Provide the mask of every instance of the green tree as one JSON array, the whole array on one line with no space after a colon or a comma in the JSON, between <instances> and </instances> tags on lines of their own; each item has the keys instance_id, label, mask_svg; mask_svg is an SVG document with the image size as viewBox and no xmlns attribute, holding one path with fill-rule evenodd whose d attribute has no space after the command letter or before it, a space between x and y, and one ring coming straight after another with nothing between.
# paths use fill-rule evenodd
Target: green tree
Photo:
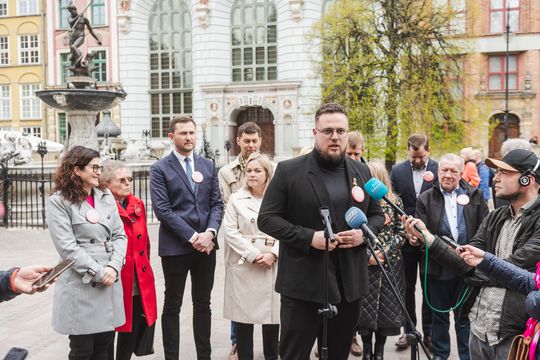
<instances>
[{"instance_id":1,"label":"green tree","mask_svg":"<svg viewBox=\"0 0 540 360\"><path fill-rule=\"evenodd\" d=\"M384 157L388 169L395 163L398 151L412 132L419 132L426 134L441 152L457 150L463 138L465 127L462 108L463 96L452 91L452 82L460 78L463 49L458 46L449 26L456 15L446 1L438 0L440 6L429 0L338 0L328 10L315 30L315 39L320 42L322 53L320 72L322 79L322 97L324 102L339 102L348 108L351 128L359 130L366 135L371 157Z\"/></svg>"}]
</instances>

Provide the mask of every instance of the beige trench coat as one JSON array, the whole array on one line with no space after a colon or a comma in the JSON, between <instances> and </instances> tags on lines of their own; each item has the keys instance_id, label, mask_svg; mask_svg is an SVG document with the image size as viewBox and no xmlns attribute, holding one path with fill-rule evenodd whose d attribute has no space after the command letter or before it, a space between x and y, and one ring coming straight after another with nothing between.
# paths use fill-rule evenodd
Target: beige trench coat
<instances>
[{"instance_id":1,"label":"beige trench coat","mask_svg":"<svg viewBox=\"0 0 540 360\"><path fill-rule=\"evenodd\" d=\"M221 229L224 234L225 278L224 305L224 317L237 322L252 324L279 324L280 306L280 298L274 287L277 271L277 261L270 270L265 270L253 263L257 255L263 252L270 252L278 256L280 242L258 230L257 225L257 218L262 199L255 199L248 190L241 189L230 196Z\"/></svg>"}]
</instances>

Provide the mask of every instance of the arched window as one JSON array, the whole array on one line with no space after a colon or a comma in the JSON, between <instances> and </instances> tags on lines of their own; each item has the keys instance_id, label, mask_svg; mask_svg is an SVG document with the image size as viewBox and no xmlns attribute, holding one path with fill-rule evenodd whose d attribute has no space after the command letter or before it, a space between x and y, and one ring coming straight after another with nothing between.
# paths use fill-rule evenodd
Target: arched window
<instances>
[{"instance_id":1,"label":"arched window","mask_svg":"<svg viewBox=\"0 0 540 360\"><path fill-rule=\"evenodd\" d=\"M192 67L191 20L189 11L182 0L158 0L153 8L149 20L150 85L151 119L151 131L152 137L167 137L169 120L177 114L192 114Z\"/></svg>"},{"instance_id":2,"label":"arched window","mask_svg":"<svg viewBox=\"0 0 540 360\"><path fill-rule=\"evenodd\" d=\"M334 5L335 1L336 0L324 0L323 5L322 11L323 15L326 14L326 13L331 6Z\"/></svg>"},{"instance_id":3,"label":"arched window","mask_svg":"<svg viewBox=\"0 0 540 360\"><path fill-rule=\"evenodd\" d=\"M277 22L274 1L270 0L236 0L232 8L231 22L232 38L232 78L233 82L241 82L275 80L277 79L277 31L276 26Z\"/></svg>"}]
</instances>

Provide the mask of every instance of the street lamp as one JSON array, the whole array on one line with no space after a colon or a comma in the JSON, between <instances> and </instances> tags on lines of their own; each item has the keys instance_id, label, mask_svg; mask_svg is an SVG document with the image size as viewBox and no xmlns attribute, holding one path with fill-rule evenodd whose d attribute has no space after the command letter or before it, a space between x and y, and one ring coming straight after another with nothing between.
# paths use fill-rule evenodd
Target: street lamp
<instances>
[{"instance_id":1,"label":"street lamp","mask_svg":"<svg viewBox=\"0 0 540 360\"><path fill-rule=\"evenodd\" d=\"M509 91L508 87L509 83L509 73L508 75L509 67L509 53L510 31L510 18L509 14L510 10L509 1L507 6L505 34L506 38L506 43L505 66L505 103L504 118L505 140L509 139L508 138L509 126Z\"/></svg>"},{"instance_id":2,"label":"street lamp","mask_svg":"<svg viewBox=\"0 0 540 360\"><path fill-rule=\"evenodd\" d=\"M227 163L229 163L229 150L231 149L232 145L230 141L228 140L226 140L224 148L226 149L227 157Z\"/></svg>"},{"instance_id":3,"label":"street lamp","mask_svg":"<svg viewBox=\"0 0 540 360\"><path fill-rule=\"evenodd\" d=\"M45 141L40 141L38 145L37 152L40 156L41 158L41 177L39 190L41 194L41 202L42 207L41 211L42 215L42 225L44 229L46 228L45 211L45 193L44 182L45 184L44 175L44 157L48 152L47 146Z\"/></svg>"}]
</instances>

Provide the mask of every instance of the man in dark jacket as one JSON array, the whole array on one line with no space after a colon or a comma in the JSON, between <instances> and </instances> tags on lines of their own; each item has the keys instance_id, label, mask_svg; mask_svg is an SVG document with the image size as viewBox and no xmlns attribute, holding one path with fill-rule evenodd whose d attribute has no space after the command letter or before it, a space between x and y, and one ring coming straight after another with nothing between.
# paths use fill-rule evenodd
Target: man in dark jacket
<instances>
[{"instance_id":1,"label":"man in dark jacket","mask_svg":"<svg viewBox=\"0 0 540 360\"><path fill-rule=\"evenodd\" d=\"M520 149L509 152L502 160L486 159L486 165L498 169L494 179L497 196L509 200L511 205L494 210L485 218L470 244L482 250L490 252L521 268L533 271L540 256L540 201L538 194L540 179L540 159L532 152ZM410 243L417 246L422 236L428 245L430 255L438 262L448 267L453 271L465 277L468 282L477 286L476 291L472 291L470 300L474 301L469 317L471 322L470 353L472 359L506 360L513 338L524 331L527 317L524 305L525 297L517 292L505 289L498 284L476 275L473 268L469 266L450 248L438 237L431 234L419 219L409 218L405 221ZM423 236L415 229L415 225L422 231Z\"/></svg>"},{"instance_id":2,"label":"man in dark jacket","mask_svg":"<svg viewBox=\"0 0 540 360\"><path fill-rule=\"evenodd\" d=\"M391 179L392 189L403 201L404 210L407 215L414 215L418 196L422 193L432 188L434 182L437 178L438 163L429 157L430 151L429 139L424 135L414 134L409 136L407 144L408 148L408 159L393 166L390 175ZM416 299L415 294L418 275L418 266L420 259L420 250L416 247L405 244L401 249L404 262L405 272L405 281L406 285L405 300L407 310L415 325L417 320L416 315ZM428 348L431 346L431 312L423 300L422 309L422 325L424 336L424 341ZM406 335L402 334L396 343L397 349L403 349L408 347ZM408 324L405 324L405 331L410 334L414 329L409 328Z\"/></svg>"},{"instance_id":3,"label":"man in dark jacket","mask_svg":"<svg viewBox=\"0 0 540 360\"><path fill-rule=\"evenodd\" d=\"M438 180L431 189L427 190L419 196L416 209L416 217L424 222L431 233L441 236L447 236L462 245L467 244L474 235L488 212L488 208L485 202L481 191L471 186L461 178L464 167L464 162L462 158L454 154L448 154L440 157L438 171ZM427 280L429 284L429 299L431 304L435 309L442 310L450 309L457 304L465 289L464 281L448 268L430 259L426 270L424 261L420 262L423 274L427 271ZM434 360L447 360L450 354L449 313L445 312L432 311L432 351ZM468 342L469 343L470 324L466 314L454 309L455 328L460 360L469 360Z\"/></svg>"},{"instance_id":4,"label":"man in dark jacket","mask_svg":"<svg viewBox=\"0 0 540 360\"><path fill-rule=\"evenodd\" d=\"M43 291L47 289L49 285L39 288L33 286L33 283L51 269L51 267L37 266L29 266L31 267L19 268L14 268L7 271L0 271L0 302L7 301L12 299L21 293L32 294L37 291Z\"/></svg>"},{"instance_id":5,"label":"man in dark jacket","mask_svg":"<svg viewBox=\"0 0 540 360\"><path fill-rule=\"evenodd\" d=\"M324 258L325 240L320 210L323 206L329 210L336 242L329 243L328 282L328 298L330 303L336 305L339 314L328 321L328 359L347 360L358 319L361 299L368 291L367 253L362 230L350 229L345 220L345 213L352 206L360 208L367 216L369 225L376 234L384 223L384 215L378 201L357 195L371 175L368 166L345 156L349 125L346 111L339 104L324 104L317 110L313 132L315 143L314 150L308 154L279 163L263 199L258 218L258 229L280 241L278 271L275 288L281 295L281 316L280 355L283 360L308 360L316 338L322 335L322 316L317 313L324 301Z\"/></svg>"}]
</instances>

